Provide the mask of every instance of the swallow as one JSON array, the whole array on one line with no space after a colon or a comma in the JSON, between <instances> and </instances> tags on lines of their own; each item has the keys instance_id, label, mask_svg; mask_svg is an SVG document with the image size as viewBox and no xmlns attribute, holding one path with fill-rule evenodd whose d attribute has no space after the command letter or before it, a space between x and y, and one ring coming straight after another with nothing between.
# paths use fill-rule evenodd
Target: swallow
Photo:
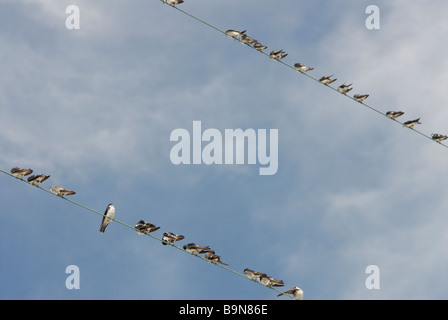
<instances>
[{"instance_id":1,"label":"swallow","mask_svg":"<svg viewBox=\"0 0 448 320\"><path fill-rule=\"evenodd\" d=\"M243 34L239 39L241 43L245 44L246 45L250 45L258 42L254 39L250 37L245 34Z\"/></svg>"},{"instance_id":2,"label":"swallow","mask_svg":"<svg viewBox=\"0 0 448 320\"><path fill-rule=\"evenodd\" d=\"M260 283L268 287L272 287L272 286L276 287L280 287L284 286L284 282L282 280L278 280L270 276L268 276L265 274L263 274L260 279Z\"/></svg>"},{"instance_id":3,"label":"swallow","mask_svg":"<svg viewBox=\"0 0 448 320\"><path fill-rule=\"evenodd\" d=\"M332 79L330 78L334 76L332 75L329 76L324 76L319 79L319 82L325 85L328 85L332 83L338 79Z\"/></svg>"},{"instance_id":4,"label":"swallow","mask_svg":"<svg viewBox=\"0 0 448 320\"><path fill-rule=\"evenodd\" d=\"M241 35L245 34L246 30L242 30L242 31L230 29L226 31L225 34L228 37L236 39L239 36L243 36Z\"/></svg>"},{"instance_id":5,"label":"swallow","mask_svg":"<svg viewBox=\"0 0 448 320\"><path fill-rule=\"evenodd\" d=\"M293 296L295 300L303 300L304 293L302 289L301 290L298 286L294 286L291 290L286 291L277 295L277 297L279 297L285 294L291 295Z\"/></svg>"},{"instance_id":6,"label":"swallow","mask_svg":"<svg viewBox=\"0 0 448 320\"><path fill-rule=\"evenodd\" d=\"M21 179L22 178L32 173L34 171L31 169L22 169L18 167L15 167L11 169L11 174L16 177Z\"/></svg>"},{"instance_id":7,"label":"swallow","mask_svg":"<svg viewBox=\"0 0 448 320\"><path fill-rule=\"evenodd\" d=\"M400 116L404 114L404 112L400 111L388 111L387 113L386 111L386 116L391 119L395 119Z\"/></svg>"},{"instance_id":8,"label":"swallow","mask_svg":"<svg viewBox=\"0 0 448 320\"><path fill-rule=\"evenodd\" d=\"M435 133L431 134L432 139L435 141L440 143L442 141L448 139L448 136L439 134L433 134Z\"/></svg>"},{"instance_id":9,"label":"swallow","mask_svg":"<svg viewBox=\"0 0 448 320\"><path fill-rule=\"evenodd\" d=\"M171 244L171 245L175 242L184 239L184 236L182 235L177 235L173 233L169 232L165 232L162 237L162 244L164 245Z\"/></svg>"},{"instance_id":10,"label":"swallow","mask_svg":"<svg viewBox=\"0 0 448 320\"><path fill-rule=\"evenodd\" d=\"M110 222L114 219L115 213L115 208L113 204L112 203L108 205L103 216L100 228L100 232L102 232L104 233L106 228Z\"/></svg>"},{"instance_id":11,"label":"swallow","mask_svg":"<svg viewBox=\"0 0 448 320\"><path fill-rule=\"evenodd\" d=\"M59 196L63 196L72 195L76 194L76 192L71 190L66 189L62 187L56 186L51 186L50 189L51 192Z\"/></svg>"},{"instance_id":12,"label":"swallow","mask_svg":"<svg viewBox=\"0 0 448 320\"><path fill-rule=\"evenodd\" d=\"M288 54L283 51L283 49L281 50L275 51L271 51L270 54L270 58L274 60L279 60L285 58Z\"/></svg>"},{"instance_id":13,"label":"swallow","mask_svg":"<svg viewBox=\"0 0 448 320\"><path fill-rule=\"evenodd\" d=\"M300 63L295 63L294 66L294 68L298 71L303 73L309 71L313 70L315 69L304 65Z\"/></svg>"},{"instance_id":14,"label":"swallow","mask_svg":"<svg viewBox=\"0 0 448 320\"><path fill-rule=\"evenodd\" d=\"M337 88L337 91L343 94L345 94L352 90L352 89L354 89L349 87L353 85L352 84L346 85L345 83L343 84Z\"/></svg>"},{"instance_id":15,"label":"swallow","mask_svg":"<svg viewBox=\"0 0 448 320\"><path fill-rule=\"evenodd\" d=\"M357 102L361 103L366 99L370 96L367 94L362 94L364 95L359 94L355 94L353 97Z\"/></svg>"},{"instance_id":16,"label":"swallow","mask_svg":"<svg viewBox=\"0 0 448 320\"><path fill-rule=\"evenodd\" d=\"M180 4L184 2L183 0L163 0L163 3L165 3L169 5L174 6L178 4Z\"/></svg>"},{"instance_id":17,"label":"swallow","mask_svg":"<svg viewBox=\"0 0 448 320\"><path fill-rule=\"evenodd\" d=\"M254 280L260 280L261 276L266 275L260 272L255 271L248 268L246 268L245 270L244 268L244 273L249 279Z\"/></svg>"},{"instance_id":18,"label":"swallow","mask_svg":"<svg viewBox=\"0 0 448 320\"><path fill-rule=\"evenodd\" d=\"M407 126L405 127L413 129L413 127L417 124L422 124L419 122L420 118L417 119L413 120L411 120L404 122L403 126Z\"/></svg>"},{"instance_id":19,"label":"swallow","mask_svg":"<svg viewBox=\"0 0 448 320\"><path fill-rule=\"evenodd\" d=\"M256 50L261 51L262 51L268 48L269 47L265 46L258 42L255 42L257 43L253 43L255 44L253 45Z\"/></svg>"},{"instance_id":20,"label":"swallow","mask_svg":"<svg viewBox=\"0 0 448 320\"><path fill-rule=\"evenodd\" d=\"M228 264L221 261L219 255L216 255L214 250L210 250L205 253L205 258L213 263L220 263L224 265L228 265Z\"/></svg>"},{"instance_id":21,"label":"swallow","mask_svg":"<svg viewBox=\"0 0 448 320\"><path fill-rule=\"evenodd\" d=\"M31 184L35 186L37 186L46 180L51 176L49 174L48 176L42 175L33 175L29 177L28 177L27 181Z\"/></svg>"},{"instance_id":22,"label":"swallow","mask_svg":"<svg viewBox=\"0 0 448 320\"><path fill-rule=\"evenodd\" d=\"M135 226L136 232L141 235L150 233L155 231L159 229L161 227L156 227L156 226L143 220L140 220Z\"/></svg>"},{"instance_id":23,"label":"swallow","mask_svg":"<svg viewBox=\"0 0 448 320\"><path fill-rule=\"evenodd\" d=\"M202 253L206 253L210 248L209 246L200 246L194 243L188 243L188 244L183 246L183 249L188 252L195 255Z\"/></svg>"}]
</instances>

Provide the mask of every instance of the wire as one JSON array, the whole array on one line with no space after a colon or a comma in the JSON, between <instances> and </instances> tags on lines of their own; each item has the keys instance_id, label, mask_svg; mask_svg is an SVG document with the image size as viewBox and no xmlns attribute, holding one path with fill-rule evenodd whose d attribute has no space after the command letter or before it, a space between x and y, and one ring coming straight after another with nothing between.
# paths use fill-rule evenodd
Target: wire
<instances>
[{"instance_id":1,"label":"wire","mask_svg":"<svg viewBox=\"0 0 448 320\"><path fill-rule=\"evenodd\" d=\"M395 119L390 118L383 112L374 107L367 104L363 102L358 102L355 98L339 92L336 88L329 85L325 86L344 96L382 115L389 119L394 121L404 126L405 124ZM166 4L184 14L192 18L221 33L225 34L225 31L187 12L181 9L176 6L170 5L162 0L159 0L163 3ZM293 70L321 84L319 80L312 76L307 73L297 71L297 69L281 60L276 60L276 61ZM413 128L408 128L413 131L430 140L433 142L435 142L448 149L448 145L446 145L440 142L435 140L431 137L424 133L420 131ZM260 51L249 45L246 45L249 47L269 57L271 56L263 51ZM241 42L239 39L234 38L232 39L236 41Z\"/></svg>"},{"instance_id":2,"label":"wire","mask_svg":"<svg viewBox=\"0 0 448 320\"><path fill-rule=\"evenodd\" d=\"M207 262L211 264L233 273L244 278L257 283L269 289L282 293L286 296L294 298L292 295L286 294L279 290L273 287L266 286L261 283L247 277L247 276L225 266L213 263L201 256L193 254L185 250L181 247L177 246L173 244L168 244L177 249ZM105 216L104 214L91 208L63 196L60 196L38 185L37 188L46 192L52 195L62 199L91 212L99 215L103 217ZM137 232L139 230L132 226L119 220L114 218L112 219L108 218L110 220L130 229ZM29 185L34 186L26 180L17 177L1 169L0 168L0 172L1 172L7 175L25 183ZM148 233L143 235L148 236L165 244L167 244L165 241Z\"/></svg>"}]
</instances>

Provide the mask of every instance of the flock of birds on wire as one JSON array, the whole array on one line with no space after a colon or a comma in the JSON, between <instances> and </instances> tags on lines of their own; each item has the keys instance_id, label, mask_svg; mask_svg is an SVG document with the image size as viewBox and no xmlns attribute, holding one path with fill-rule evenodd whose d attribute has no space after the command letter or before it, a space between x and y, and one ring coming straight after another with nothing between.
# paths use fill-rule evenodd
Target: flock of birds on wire
<instances>
[{"instance_id":1,"label":"flock of birds on wire","mask_svg":"<svg viewBox=\"0 0 448 320\"><path fill-rule=\"evenodd\" d=\"M205 260L215 264L229 265L222 261L220 256L215 253L209 246L200 246L194 243L187 243L182 248L187 252L194 255L204 254ZM50 178L50 175L38 174L31 175L34 171L31 169L24 169L17 167L11 169L11 175L24 181L24 177L29 176L26 181L33 186L38 186L43 182ZM266 274L246 268L244 272L247 278L259 282L267 287L284 287L284 282ZM104 233L109 224L115 217L115 207L111 202L104 212L100 227L100 232ZM137 223L134 228L137 233L141 235L148 234L158 230L160 227L140 219ZM184 239L183 235L175 234L171 232L165 232L162 236L162 244L165 245L169 244L172 245L176 242ZM49 190L52 193L60 197L77 194L76 192L60 186L51 186ZM285 294L292 295L295 300L303 300L303 291L297 285L291 289L277 295L280 296Z\"/></svg>"},{"instance_id":2,"label":"flock of birds on wire","mask_svg":"<svg viewBox=\"0 0 448 320\"><path fill-rule=\"evenodd\" d=\"M263 51L269 48L246 34L246 30L238 30L230 29L225 32L225 35L233 39L239 40L243 44L250 46L259 51ZM269 54L270 58L278 61L286 57L288 54L282 50L272 50ZM314 70L315 69L300 63L295 63L293 68L302 73ZM337 88L338 92L345 95L353 89L351 84L346 84L344 83ZM322 84L327 86L338 79L332 79L333 75L328 76L322 76L318 81ZM408 128L413 129L416 124L421 124L420 118L409 120L403 123L403 126ZM431 136L432 140L440 143L444 140L448 139L448 136L436 133L432 133ZM402 111L387 111L386 114L387 117L394 120L405 113ZM362 104L369 96L369 94L354 94L353 99ZM163 3L173 6L175 6L184 2L183 0L163 0Z\"/></svg>"}]
</instances>

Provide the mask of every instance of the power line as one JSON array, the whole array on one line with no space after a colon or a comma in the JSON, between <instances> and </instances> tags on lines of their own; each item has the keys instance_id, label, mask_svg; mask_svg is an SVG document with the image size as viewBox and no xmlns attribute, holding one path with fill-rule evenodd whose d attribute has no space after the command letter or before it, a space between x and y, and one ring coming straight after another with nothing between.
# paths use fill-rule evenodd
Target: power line
<instances>
[{"instance_id":1,"label":"power line","mask_svg":"<svg viewBox=\"0 0 448 320\"><path fill-rule=\"evenodd\" d=\"M279 293L283 293L283 292L273 287L266 286L261 283L256 281L249 278L245 275L234 270L219 264L213 263L201 256L193 254L176 245L167 243L163 240L148 233L143 234L148 236L165 244L171 245L173 247L179 250L196 257L218 267L244 278L257 283L264 287L278 292ZM21 178L19 178L1 169L0 168L0 172L5 174L27 184L35 187L52 195L62 199L91 212L103 217L106 216L100 212L82 204L63 196L60 196L46 189L39 186L33 185L27 181ZM136 232L139 230L132 226L115 218L111 219L110 220L130 229ZM283 294L293 299L294 297L288 294Z\"/></svg>"},{"instance_id":2,"label":"power line","mask_svg":"<svg viewBox=\"0 0 448 320\"><path fill-rule=\"evenodd\" d=\"M363 102L358 102L355 98L350 96L346 94L341 94L336 88L329 85L325 85L325 86L346 97L380 114L385 117L398 123L404 126L404 123L392 118L387 117L386 113L385 113L374 107ZM226 32L219 28L191 14L173 5L170 5L162 0L159 0L163 3L166 4L184 14L215 30L221 33L226 34ZM293 65L288 64L281 60L276 60L276 61L293 70L321 84L318 78L316 78L304 72L299 72ZM435 142L448 149L448 145L442 143L433 139L428 135L420 131L413 128L408 128L433 142ZM253 46L247 45L249 47L266 56L270 57L270 55L263 51L257 50ZM232 38L236 41L241 42L238 38Z\"/></svg>"}]
</instances>

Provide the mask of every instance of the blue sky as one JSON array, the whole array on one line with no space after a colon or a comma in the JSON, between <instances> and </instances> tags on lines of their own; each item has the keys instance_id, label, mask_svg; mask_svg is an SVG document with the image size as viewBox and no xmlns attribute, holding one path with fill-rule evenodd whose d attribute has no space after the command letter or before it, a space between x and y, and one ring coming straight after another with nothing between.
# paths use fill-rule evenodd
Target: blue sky
<instances>
[{"instance_id":1,"label":"blue sky","mask_svg":"<svg viewBox=\"0 0 448 320\"><path fill-rule=\"evenodd\" d=\"M116 218L133 226L141 218L162 227L154 235L169 231L186 236L180 245L190 242L212 246L231 269L242 272L246 266L284 280L287 290L297 285L304 290L306 299L445 299L448 295L446 273L448 262L447 245L446 149L246 47L157 1L0 0L0 120L0 168L5 171L17 166L52 175L41 187L60 185L78 192L70 198L102 213L110 202L116 206ZM421 117L421 132L447 134L446 85L448 65L443 40L448 30L445 20L448 4L441 0L358 1L232 0L221 1L187 0L178 7L222 29L248 29L247 33L273 50L284 49L289 55L283 60L290 65L301 62L314 67L313 77L335 74L336 84L353 83L353 93L370 93L367 103L383 111L404 110L403 121ZM101 217L3 174L0 178L0 299L277 299L276 293L112 222L103 235L99 231ZM170 133L179 127L191 131L194 120L201 120L203 129L279 129L279 171L274 176L259 176L258 165L172 165ZM365 8L374 3L381 9L381 30L367 30ZM76 4L81 10L81 29L66 30L66 6ZM80 270L80 290L66 290L66 266L77 265ZM379 266L381 289L366 290L366 266Z\"/></svg>"}]
</instances>

